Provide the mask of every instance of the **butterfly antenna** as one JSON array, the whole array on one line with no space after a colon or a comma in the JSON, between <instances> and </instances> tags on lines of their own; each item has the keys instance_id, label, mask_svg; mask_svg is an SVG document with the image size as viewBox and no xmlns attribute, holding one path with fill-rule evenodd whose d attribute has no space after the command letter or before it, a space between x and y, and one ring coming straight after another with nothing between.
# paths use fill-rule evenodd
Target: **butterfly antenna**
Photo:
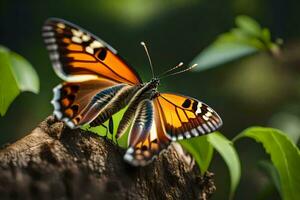
<instances>
[{"instance_id":1,"label":"butterfly antenna","mask_svg":"<svg viewBox=\"0 0 300 200\"><path fill-rule=\"evenodd\" d=\"M182 66L183 66L183 62L180 62L179 64L172 68L164 72L157 77L161 77L174 70Z\"/></svg>"},{"instance_id":2,"label":"butterfly antenna","mask_svg":"<svg viewBox=\"0 0 300 200\"><path fill-rule=\"evenodd\" d=\"M195 64L183 70L169 74L165 75L166 76L161 77L161 79L164 78L178 74L179 74L189 71L197 66L197 64Z\"/></svg>"},{"instance_id":3,"label":"butterfly antenna","mask_svg":"<svg viewBox=\"0 0 300 200\"><path fill-rule=\"evenodd\" d=\"M154 72L152 63L148 50L146 45L145 42L144 42L139 43L143 46L145 51L147 55L151 70L152 74L153 79L155 76L154 77Z\"/></svg>"}]
</instances>

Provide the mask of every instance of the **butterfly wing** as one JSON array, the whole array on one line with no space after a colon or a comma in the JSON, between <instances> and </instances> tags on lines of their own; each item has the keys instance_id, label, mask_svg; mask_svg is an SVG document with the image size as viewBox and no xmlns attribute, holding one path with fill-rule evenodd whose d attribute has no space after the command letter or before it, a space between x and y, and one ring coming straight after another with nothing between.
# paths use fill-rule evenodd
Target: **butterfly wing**
<instances>
[{"instance_id":1,"label":"butterfly wing","mask_svg":"<svg viewBox=\"0 0 300 200\"><path fill-rule=\"evenodd\" d=\"M214 110L204 103L197 100L193 98L175 94L171 93L161 93L154 101L158 108L161 115L163 119L166 132L167 135L174 141L180 140L203 135L215 131L222 126L222 121L218 114Z\"/></svg>"},{"instance_id":2,"label":"butterfly wing","mask_svg":"<svg viewBox=\"0 0 300 200\"><path fill-rule=\"evenodd\" d=\"M159 153L162 149L166 148L170 141L165 132L160 115L151 100L145 100L140 102L137 108L135 116L128 138L128 148L124 156L124 159L131 164L135 166L143 166L151 162Z\"/></svg>"},{"instance_id":3,"label":"butterfly wing","mask_svg":"<svg viewBox=\"0 0 300 200\"><path fill-rule=\"evenodd\" d=\"M59 19L48 19L43 26L43 33L44 41L49 52L52 63L56 73L66 82L54 88L54 96L52 103L54 106L54 114L58 119L62 119L69 127L73 128L91 122L98 125L107 119L113 114L122 108L126 103L125 97L130 96L130 93L142 82L137 73L122 59L117 55L117 51L100 39L81 28L69 22Z\"/></svg>"},{"instance_id":4,"label":"butterfly wing","mask_svg":"<svg viewBox=\"0 0 300 200\"><path fill-rule=\"evenodd\" d=\"M124 159L128 162L134 165L145 165L152 161L158 154L170 144L170 142L202 135L215 131L222 125L222 121L218 114L215 111L205 104L195 99L180 95L169 93L161 93L153 101L147 100L140 103L137 109L133 124L129 134L128 145L129 147L125 154Z\"/></svg>"},{"instance_id":5,"label":"butterfly wing","mask_svg":"<svg viewBox=\"0 0 300 200\"><path fill-rule=\"evenodd\" d=\"M75 128L79 126L87 123L94 122L96 119L101 120L100 124L106 121L110 116L118 111L123 108L126 104L126 99L122 96L130 96L131 91L133 91L136 86L131 86L124 84L116 84L115 82L101 78L97 79L77 82L67 82L63 83L54 88L54 97L51 102L54 106L54 114L58 119L62 120L71 128ZM117 106L113 105L118 102Z\"/></svg>"},{"instance_id":6,"label":"butterfly wing","mask_svg":"<svg viewBox=\"0 0 300 200\"><path fill-rule=\"evenodd\" d=\"M117 51L100 39L81 28L71 23L64 20L54 18L46 21L43 27L43 38L49 52L52 63L56 73L63 79L67 81L73 81L93 79L99 77L105 78L120 83L126 83L130 85L141 84L141 80L137 73L122 59L117 55Z\"/></svg>"}]
</instances>

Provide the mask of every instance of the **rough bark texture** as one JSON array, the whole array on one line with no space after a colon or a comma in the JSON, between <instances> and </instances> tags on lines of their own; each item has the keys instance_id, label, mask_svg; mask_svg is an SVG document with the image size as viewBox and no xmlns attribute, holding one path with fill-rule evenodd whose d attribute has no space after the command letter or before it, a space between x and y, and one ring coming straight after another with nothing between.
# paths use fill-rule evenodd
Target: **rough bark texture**
<instances>
[{"instance_id":1,"label":"rough bark texture","mask_svg":"<svg viewBox=\"0 0 300 200\"><path fill-rule=\"evenodd\" d=\"M161 154L157 160L145 167L134 167L130 166L123 161L123 155L124 151L111 143L107 140L99 137L91 133L80 130L71 130L65 127L62 122L58 122L52 117L48 117L45 121L40 124L33 132L13 144L3 147L0 153L0 199L206 199L214 192L215 188L212 178L212 174L208 173L205 176L201 177L197 168L183 152L179 145L171 145L169 149Z\"/></svg>"}]
</instances>

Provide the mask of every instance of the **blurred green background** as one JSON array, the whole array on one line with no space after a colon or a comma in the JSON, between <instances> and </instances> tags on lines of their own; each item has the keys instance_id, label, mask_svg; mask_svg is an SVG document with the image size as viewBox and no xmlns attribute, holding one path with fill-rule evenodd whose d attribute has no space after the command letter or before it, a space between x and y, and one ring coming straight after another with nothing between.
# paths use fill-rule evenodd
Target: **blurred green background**
<instances>
[{"instance_id":1,"label":"blurred green background","mask_svg":"<svg viewBox=\"0 0 300 200\"><path fill-rule=\"evenodd\" d=\"M237 15L244 14L251 16L264 26L269 28L274 38L281 37L284 41L281 54L275 58L268 53L258 53L212 69L200 72L191 72L168 78L162 81L161 90L180 93L194 97L208 104L218 112L224 121L224 125L221 131L226 137L231 138L247 127L255 125L276 127L291 134L297 134L300 129L300 16L299 10L300 2L295 0L198 0L182 0L164 1L158 0L146 1L136 0L104 1L83 1L76 0L60 1L56 0L48 1L30 1L0 0L0 43L25 57L35 68L40 78L40 93L36 95L29 93L21 93L13 103L5 116L0 118L0 143L4 144L12 142L30 132L40 122L53 112L50 103L52 96L52 88L60 82L53 70L41 36L41 28L45 20L50 17L59 17L77 24L98 36L113 46L140 74L145 81L151 78L150 70L146 56L139 42L144 40L148 45L156 73L162 72L182 61L188 65L201 51L215 40L218 35L231 29L234 25L234 20ZM267 177L257 168L257 161L268 158L264 153L262 147L249 140L243 140L236 145L242 164L242 178L236 194L236 199L258 199L262 191L269 183ZM230 182L226 166L217 153L210 169L215 175L217 190L212 199L227 199ZM278 194L274 191L269 199L278 199Z\"/></svg>"}]
</instances>

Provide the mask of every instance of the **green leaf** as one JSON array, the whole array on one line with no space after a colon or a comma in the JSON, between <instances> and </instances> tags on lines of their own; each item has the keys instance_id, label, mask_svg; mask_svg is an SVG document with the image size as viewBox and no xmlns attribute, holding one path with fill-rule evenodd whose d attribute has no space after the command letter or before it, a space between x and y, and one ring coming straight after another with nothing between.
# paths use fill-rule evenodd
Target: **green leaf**
<instances>
[{"instance_id":1,"label":"green leaf","mask_svg":"<svg viewBox=\"0 0 300 200\"><path fill-rule=\"evenodd\" d=\"M253 53L257 52L257 49L251 46L245 44L239 43L227 42L223 42L225 43L218 43L214 44L206 49L202 51L202 53L194 59L191 63L196 63L199 65L194 69L197 71L201 71L226 63L230 61L236 60L242 57L253 54Z\"/></svg>"},{"instance_id":2,"label":"green leaf","mask_svg":"<svg viewBox=\"0 0 300 200\"><path fill-rule=\"evenodd\" d=\"M274 55L279 55L280 49L278 45L271 41L271 35L269 30L260 26L256 21L245 15L236 17L236 25L238 26L233 28L228 32L220 34L214 42L209 46L202 51L190 64L199 64L194 70L196 71L200 71L212 68L241 58L252 54L259 51L270 51Z\"/></svg>"},{"instance_id":3,"label":"green leaf","mask_svg":"<svg viewBox=\"0 0 300 200\"><path fill-rule=\"evenodd\" d=\"M242 30L246 33L253 37L260 37L261 35L262 30L259 24L253 19L248 16L244 15L242 15L237 17L236 18L236 25Z\"/></svg>"},{"instance_id":4,"label":"green leaf","mask_svg":"<svg viewBox=\"0 0 300 200\"><path fill-rule=\"evenodd\" d=\"M271 34L269 30L270 29L265 28L263 29L261 35L262 33L262 39L267 43L271 43Z\"/></svg>"},{"instance_id":5,"label":"green leaf","mask_svg":"<svg viewBox=\"0 0 300 200\"><path fill-rule=\"evenodd\" d=\"M0 46L0 114L3 116L6 112L9 106L12 102L18 95L20 92L18 88L17 83L14 77L11 67L11 63L10 56L7 50L7 49L4 48Z\"/></svg>"},{"instance_id":6,"label":"green leaf","mask_svg":"<svg viewBox=\"0 0 300 200\"><path fill-rule=\"evenodd\" d=\"M91 127L88 125L82 127L83 130L86 130L95 133L100 136L105 137L103 136L107 136L107 138L118 144L119 147L123 148L127 148L127 141L129 130L120 138L119 137L118 141L115 141L115 137L117 129L122 118L124 114L127 109L127 107L124 108L112 116L113 124L113 134L107 134L107 132L108 130L104 127L105 125L107 127L109 127L109 120L103 123L104 126L101 126L102 125L95 127Z\"/></svg>"},{"instance_id":7,"label":"green leaf","mask_svg":"<svg viewBox=\"0 0 300 200\"><path fill-rule=\"evenodd\" d=\"M278 172L274 166L271 162L267 160L263 160L258 163L259 168L266 174L272 183L280 194L281 194L280 181L279 175Z\"/></svg>"},{"instance_id":8,"label":"green leaf","mask_svg":"<svg viewBox=\"0 0 300 200\"><path fill-rule=\"evenodd\" d=\"M32 66L25 59L19 55L13 52L2 46L0 46L0 115L4 116L9 106L18 95L23 91L30 91L38 94L39 88L39 82L38 77Z\"/></svg>"},{"instance_id":9,"label":"green leaf","mask_svg":"<svg viewBox=\"0 0 300 200\"><path fill-rule=\"evenodd\" d=\"M27 91L32 92L37 94L39 91L39 81L38 76L36 72L30 63L20 55L13 52L10 52L10 54L12 65L11 65L16 81L18 84L19 89L22 91Z\"/></svg>"},{"instance_id":10,"label":"green leaf","mask_svg":"<svg viewBox=\"0 0 300 200\"><path fill-rule=\"evenodd\" d=\"M271 127L282 130L297 146L297 144L300 138L300 118L296 115L289 113L279 113L277 114L271 118L270 123Z\"/></svg>"},{"instance_id":11,"label":"green leaf","mask_svg":"<svg viewBox=\"0 0 300 200\"><path fill-rule=\"evenodd\" d=\"M221 133L216 132L208 135L208 140L218 152L227 164L230 173L231 183L230 190L230 194L229 198L233 200L234 193L237 187L240 180L241 173L241 169L240 162L238 155L234 147L232 142L222 135Z\"/></svg>"},{"instance_id":12,"label":"green leaf","mask_svg":"<svg viewBox=\"0 0 300 200\"><path fill-rule=\"evenodd\" d=\"M202 175L207 171L211 162L213 154L213 149L212 145L208 142L207 138L207 134L206 136L198 137L186 140L183 140L179 142L183 147L186 151L190 153L196 161L200 169Z\"/></svg>"},{"instance_id":13,"label":"green leaf","mask_svg":"<svg viewBox=\"0 0 300 200\"><path fill-rule=\"evenodd\" d=\"M268 154L270 154L272 163L276 168L279 174L280 179L280 183L282 194L282 198L286 200L294 200L299 199L300 193L300 178L299 174L300 160L300 154L299 150L296 146L284 133L279 130L270 128L256 127L251 128L247 129L237 136L235 140L245 137L251 138L263 144L263 146Z\"/></svg>"}]
</instances>

